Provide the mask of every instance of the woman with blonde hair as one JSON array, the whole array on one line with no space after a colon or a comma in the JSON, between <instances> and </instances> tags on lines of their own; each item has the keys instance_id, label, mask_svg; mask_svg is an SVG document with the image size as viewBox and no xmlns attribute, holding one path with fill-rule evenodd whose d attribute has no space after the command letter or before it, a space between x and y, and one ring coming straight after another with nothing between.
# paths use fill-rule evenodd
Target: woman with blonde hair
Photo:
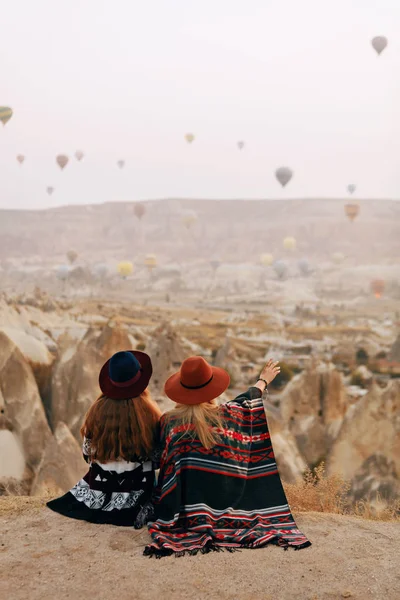
<instances>
[{"instance_id":1,"label":"woman with blonde hair","mask_svg":"<svg viewBox=\"0 0 400 600\"><path fill-rule=\"evenodd\" d=\"M159 438L159 423L161 412L147 388L152 374L152 365L149 355L134 350L115 353L103 366L99 376L99 384L102 393L88 410L81 429L83 440L83 456L90 466L86 475L66 494L47 503L48 508L69 517L93 522L142 528L153 514L153 505L151 501L155 480L155 469L159 467L157 455L157 442Z\"/></svg>"},{"instance_id":2,"label":"woman with blonde hair","mask_svg":"<svg viewBox=\"0 0 400 600\"><path fill-rule=\"evenodd\" d=\"M176 408L162 416L160 421L162 451L159 476L155 494L155 519L147 524L153 542L144 549L144 555L160 557L173 554L178 556L225 549L231 551L243 548L259 548L271 543L286 549L290 546L297 550L310 546L311 542L298 530L287 501L275 460L262 398L263 392L280 371L278 362L268 361L255 384L232 401L218 405L216 399L228 388L230 381L228 373L222 369L210 365L201 357L194 356L184 361L179 372L168 379L165 385L165 394L176 403Z\"/></svg>"}]
</instances>

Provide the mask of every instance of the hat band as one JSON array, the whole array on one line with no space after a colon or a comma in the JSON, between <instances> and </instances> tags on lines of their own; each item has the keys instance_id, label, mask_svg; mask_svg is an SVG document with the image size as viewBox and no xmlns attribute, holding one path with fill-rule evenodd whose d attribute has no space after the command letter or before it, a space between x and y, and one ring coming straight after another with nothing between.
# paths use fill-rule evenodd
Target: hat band
<instances>
[{"instance_id":1,"label":"hat band","mask_svg":"<svg viewBox=\"0 0 400 600\"><path fill-rule=\"evenodd\" d=\"M183 384L183 383L180 379L180 383L184 388L189 389L195 390L196 389L200 389L206 386L211 382L213 378L213 374L212 374L210 379L206 382L203 384L196 386L190 386Z\"/></svg>"},{"instance_id":2,"label":"hat band","mask_svg":"<svg viewBox=\"0 0 400 600\"><path fill-rule=\"evenodd\" d=\"M129 387L131 385L135 383L140 379L141 375L141 368L134 377L124 382L117 382L113 380L110 378L111 383L115 386L121 388Z\"/></svg>"}]
</instances>

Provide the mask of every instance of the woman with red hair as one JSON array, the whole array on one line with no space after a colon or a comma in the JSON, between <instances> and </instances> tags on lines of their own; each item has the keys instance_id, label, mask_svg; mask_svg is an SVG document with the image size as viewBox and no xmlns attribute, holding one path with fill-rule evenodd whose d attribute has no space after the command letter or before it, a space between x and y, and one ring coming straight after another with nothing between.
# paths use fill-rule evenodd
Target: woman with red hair
<instances>
[{"instance_id":1,"label":"woman with red hair","mask_svg":"<svg viewBox=\"0 0 400 600\"><path fill-rule=\"evenodd\" d=\"M152 365L149 355L138 351L117 352L102 367L99 377L99 383L102 393L88 410L81 429L83 440L83 456L90 466L86 475L66 494L47 503L49 508L68 517L99 523L104 523L139 528L146 524L153 512L152 496L155 479L155 470L158 466L157 447L159 432L160 409L152 399L147 388L152 374Z\"/></svg>"}]
</instances>

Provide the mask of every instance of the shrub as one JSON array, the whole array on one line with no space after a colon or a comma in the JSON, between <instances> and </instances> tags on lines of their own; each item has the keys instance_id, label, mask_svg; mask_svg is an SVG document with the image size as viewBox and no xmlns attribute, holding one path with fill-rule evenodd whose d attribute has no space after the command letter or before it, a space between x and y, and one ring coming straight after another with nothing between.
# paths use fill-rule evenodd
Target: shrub
<instances>
[{"instance_id":1,"label":"shrub","mask_svg":"<svg viewBox=\"0 0 400 600\"><path fill-rule=\"evenodd\" d=\"M280 366L281 371L269 386L274 389L279 389L286 385L290 381L294 375L292 368L288 364L284 362L280 362L279 366Z\"/></svg>"},{"instance_id":2,"label":"shrub","mask_svg":"<svg viewBox=\"0 0 400 600\"><path fill-rule=\"evenodd\" d=\"M355 371L351 375L350 384L356 386L363 388L365 387L365 383L363 378L361 374Z\"/></svg>"},{"instance_id":3,"label":"shrub","mask_svg":"<svg viewBox=\"0 0 400 600\"><path fill-rule=\"evenodd\" d=\"M362 348L360 348L356 353L356 360L357 364L362 365L367 365L369 360L369 356L367 352Z\"/></svg>"}]
</instances>

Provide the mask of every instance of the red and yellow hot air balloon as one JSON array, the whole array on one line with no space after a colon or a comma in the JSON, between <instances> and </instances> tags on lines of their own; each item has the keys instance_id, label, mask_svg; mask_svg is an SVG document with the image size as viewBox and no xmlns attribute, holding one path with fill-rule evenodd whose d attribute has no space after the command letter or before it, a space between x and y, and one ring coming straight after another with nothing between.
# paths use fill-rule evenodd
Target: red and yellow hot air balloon
<instances>
[{"instance_id":1,"label":"red and yellow hot air balloon","mask_svg":"<svg viewBox=\"0 0 400 600\"><path fill-rule=\"evenodd\" d=\"M371 289L375 296L378 299L382 297L385 287L385 281L381 279L376 279L371 281Z\"/></svg>"},{"instance_id":2,"label":"red and yellow hot air balloon","mask_svg":"<svg viewBox=\"0 0 400 600\"><path fill-rule=\"evenodd\" d=\"M358 216L360 207L358 203L349 203L345 205L345 213L351 222Z\"/></svg>"},{"instance_id":3,"label":"red and yellow hot air balloon","mask_svg":"<svg viewBox=\"0 0 400 600\"><path fill-rule=\"evenodd\" d=\"M144 204L140 202L139 202L135 204L134 209L134 213L136 217L140 220L141 220L144 215L146 211L146 208Z\"/></svg>"},{"instance_id":4,"label":"red and yellow hot air balloon","mask_svg":"<svg viewBox=\"0 0 400 600\"><path fill-rule=\"evenodd\" d=\"M155 254L147 254L144 261L144 265L148 268L151 273L156 266L157 268L157 258Z\"/></svg>"}]
</instances>

